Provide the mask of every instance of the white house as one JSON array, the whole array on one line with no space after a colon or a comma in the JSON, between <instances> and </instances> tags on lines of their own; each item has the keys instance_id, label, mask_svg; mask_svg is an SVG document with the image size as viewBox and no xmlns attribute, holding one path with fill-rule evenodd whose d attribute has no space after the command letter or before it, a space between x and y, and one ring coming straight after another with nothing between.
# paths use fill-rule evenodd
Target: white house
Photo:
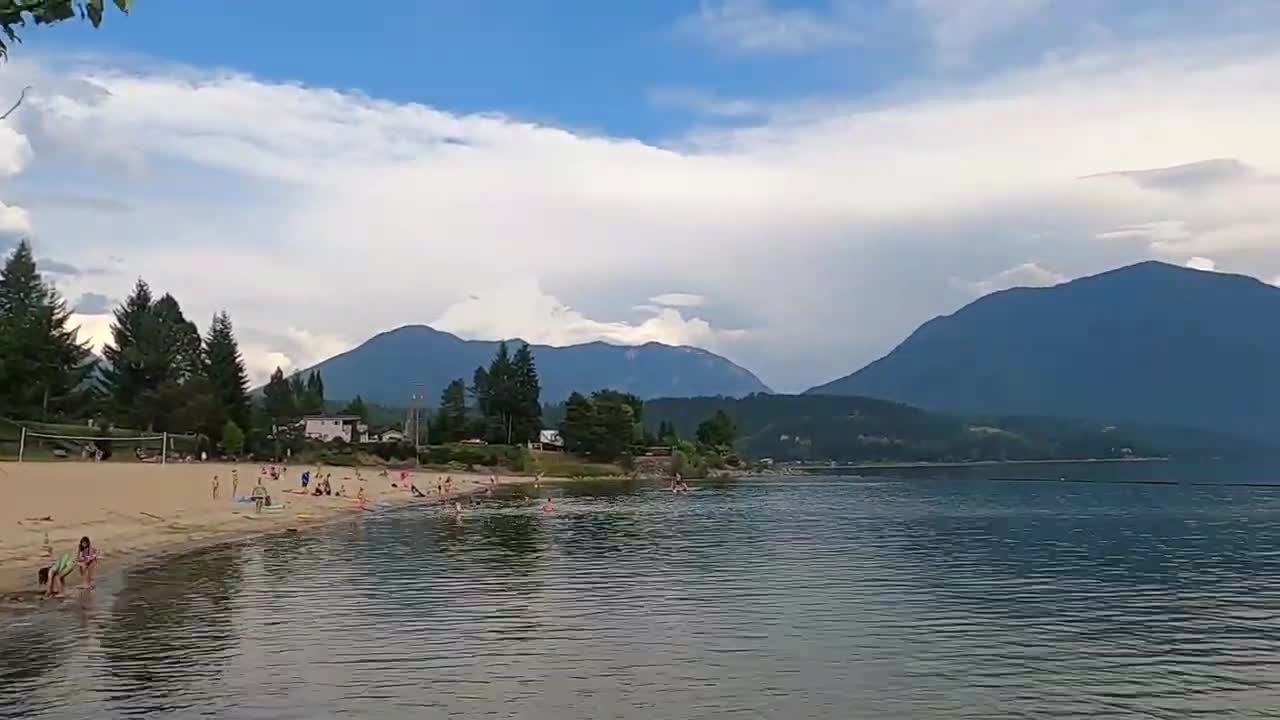
<instances>
[{"instance_id":1,"label":"white house","mask_svg":"<svg viewBox=\"0 0 1280 720\"><path fill-rule=\"evenodd\" d=\"M380 442L387 443L395 442L396 443L402 443L405 439L405 434L399 430L391 429L382 433L379 437Z\"/></svg>"},{"instance_id":2,"label":"white house","mask_svg":"<svg viewBox=\"0 0 1280 720\"><path fill-rule=\"evenodd\" d=\"M349 443L362 441L367 432L367 426L362 422L360 417L355 415L342 415L324 416L319 415L303 417L303 433L306 438L327 442L338 438Z\"/></svg>"},{"instance_id":3,"label":"white house","mask_svg":"<svg viewBox=\"0 0 1280 720\"><path fill-rule=\"evenodd\" d=\"M551 449L564 450L564 442L558 430L550 429L544 429L539 431L538 446L542 449Z\"/></svg>"}]
</instances>

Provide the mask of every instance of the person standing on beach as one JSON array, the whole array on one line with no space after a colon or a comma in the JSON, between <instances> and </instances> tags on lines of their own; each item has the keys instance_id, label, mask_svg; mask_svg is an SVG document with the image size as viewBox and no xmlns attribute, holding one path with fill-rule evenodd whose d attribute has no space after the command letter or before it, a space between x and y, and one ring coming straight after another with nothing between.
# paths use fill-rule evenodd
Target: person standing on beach
<instances>
[{"instance_id":1,"label":"person standing on beach","mask_svg":"<svg viewBox=\"0 0 1280 720\"><path fill-rule=\"evenodd\" d=\"M235 501L238 497L238 484L239 486L238 471L233 468L232 473L232 482L233 492L232 497Z\"/></svg>"},{"instance_id":2,"label":"person standing on beach","mask_svg":"<svg viewBox=\"0 0 1280 720\"><path fill-rule=\"evenodd\" d=\"M211 481L212 499L217 500L218 498L220 484L218 475L215 474Z\"/></svg>"}]
</instances>

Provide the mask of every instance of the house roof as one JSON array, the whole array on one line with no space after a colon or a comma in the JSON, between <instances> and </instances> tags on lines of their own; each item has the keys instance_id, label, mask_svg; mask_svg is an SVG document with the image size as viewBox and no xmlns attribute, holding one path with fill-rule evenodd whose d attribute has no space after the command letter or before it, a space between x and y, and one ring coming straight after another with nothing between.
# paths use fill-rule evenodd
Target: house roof
<instances>
[{"instance_id":1,"label":"house roof","mask_svg":"<svg viewBox=\"0 0 1280 720\"><path fill-rule=\"evenodd\" d=\"M360 417L356 415L307 415L302 418L304 420L330 420L353 421L361 421Z\"/></svg>"}]
</instances>

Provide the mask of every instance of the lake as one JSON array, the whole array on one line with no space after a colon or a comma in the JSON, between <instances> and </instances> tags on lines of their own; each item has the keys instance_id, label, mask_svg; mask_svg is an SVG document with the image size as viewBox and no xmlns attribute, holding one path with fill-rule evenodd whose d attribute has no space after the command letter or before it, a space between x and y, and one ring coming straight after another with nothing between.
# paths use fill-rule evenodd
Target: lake
<instances>
[{"instance_id":1,"label":"lake","mask_svg":"<svg viewBox=\"0 0 1280 720\"><path fill-rule=\"evenodd\" d=\"M0 718L222 717L233 718L401 717L512 718L749 718L1280 717L1280 487L1241 487L1230 482L1276 482L1280 475L1213 464L1188 469L1157 463L902 471L885 477L799 477L696 484L689 496L674 496L651 483L586 483L552 486L559 510L545 515L532 499L503 498L475 505L458 521L431 508L404 508L329 527L224 547L105 579L93 602L12 618L0 632ZM1090 482L994 481L997 475L1082 480ZM1178 482L1173 485L1130 484L1123 480Z\"/></svg>"}]
</instances>

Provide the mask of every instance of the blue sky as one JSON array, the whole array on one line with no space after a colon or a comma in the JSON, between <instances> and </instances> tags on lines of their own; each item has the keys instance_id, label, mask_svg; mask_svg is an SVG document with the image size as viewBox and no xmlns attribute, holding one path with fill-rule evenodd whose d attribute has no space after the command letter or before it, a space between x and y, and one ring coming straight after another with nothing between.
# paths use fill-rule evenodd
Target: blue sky
<instances>
[{"instance_id":1,"label":"blue sky","mask_svg":"<svg viewBox=\"0 0 1280 720\"><path fill-rule=\"evenodd\" d=\"M395 325L424 321L469 337L524 337L557 345L590 340L695 344L726 354L781 390L799 390L851 371L887 351L920 323L1003 286L1048 284L1150 258L1274 279L1280 274L1277 122L1280 118L1280 6L1270 0L898 0L395 3L262 3L248 16L238 4L138 1L130 17L111 11L99 31L80 23L29 29L0 74L0 98L32 85L27 102L0 130L0 235L31 237L95 344L107 334L103 299L119 300L138 276L177 296L194 318L230 310L254 375L305 366Z\"/></svg>"},{"instance_id":2,"label":"blue sky","mask_svg":"<svg viewBox=\"0 0 1280 720\"><path fill-rule=\"evenodd\" d=\"M29 31L25 51L91 49L115 54L136 53L199 67L229 66L271 80L355 90L389 100L419 102L464 113L500 111L535 120L610 133L652 138L681 131L698 117L653 99L664 90L696 88L705 93L729 97L799 98L818 93L875 91L913 68L911 53L887 57L873 48L842 48L854 54L839 61L792 52L755 54L727 51L703 40L681 21L696 18L705 8L698 0L671 2L586 2L582 0L459 3L411 2L381 4L376 12L352 12L350 2L322 0L305 4L265 3L248 18L235 4L207 3L195 14L180 3L140 2L128 21L112 15L98 32L84 27ZM793 7L820 17L830 9L823 3L795 3Z\"/></svg>"}]
</instances>

